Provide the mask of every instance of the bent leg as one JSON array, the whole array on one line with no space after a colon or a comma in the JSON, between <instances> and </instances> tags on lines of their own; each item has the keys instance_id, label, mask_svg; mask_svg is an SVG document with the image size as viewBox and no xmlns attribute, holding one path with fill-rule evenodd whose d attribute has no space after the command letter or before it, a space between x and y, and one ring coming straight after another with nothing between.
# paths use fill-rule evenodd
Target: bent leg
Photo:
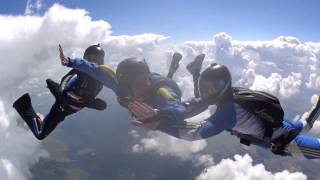
<instances>
[{"instance_id":1,"label":"bent leg","mask_svg":"<svg viewBox=\"0 0 320 180\"><path fill-rule=\"evenodd\" d=\"M200 76L200 72L199 74L193 74L194 89L194 94L195 98L199 98L200 96L198 85L198 81Z\"/></svg>"},{"instance_id":2,"label":"bent leg","mask_svg":"<svg viewBox=\"0 0 320 180\"><path fill-rule=\"evenodd\" d=\"M318 138L312 136L306 135L297 135L287 146L285 150L288 154L293 156L296 157L300 157L310 159L320 158L320 142ZM305 125L302 121L292 121L284 120L283 123L283 128L287 129L289 131L293 129L299 133L304 129Z\"/></svg>"},{"instance_id":3,"label":"bent leg","mask_svg":"<svg viewBox=\"0 0 320 180\"><path fill-rule=\"evenodd\" d=\"M286 130L290 131L294 129L296 132L297 130L298 135L303 129L303 123L300 121L291 121L284 119L282 128L286 129Z\"/></svg>"},{"instance_id":4,"label":"bent leg","mask_svg":"<svg viewBox=\"0 0 320 180\"><path fill-rule=\"evenodd\" d=\"M288 146L285 150L293 156L304 157L308 159L320 159L320 139L317 138L312 136L306 135L298 135Z\"/></svg>"},{"instance_id":5,"label":"bent leg","mask_svg":"<svg viewBox=\"0 0 320 180\"><path fill-rule=\"evenodd\" d=\"M172 60L170 65L168 75L167 73L167 78L173 79L172 78L173 76L179 67L179 63L182 58L182 55L180 53L176 52L173 55Z\"/></svg>"},{"instance_id":6,"label":"bent leg","mask_svg":"<svg viewBox=\"0 0 320 180\"><path fill-rule=\"evenodd\" d=\"M59 88L59 84L50 79L48 79L46 80L47 86L47 87L55 98L58 99L59 96L60 98Z\"/></svg>"},{"instance_id":7,"label":"bent leg","mask_svg":"<svg viewBox=\"0 0 320 180\"><path fill-rule=\"evenodd\" d=\"M44 119L39 132L38 133L37 137L40 141L41 140L48 136L57 126L57 125L65 119L65 117L76 112L78 112L77 111L67 107L65 108L62 107L60 103L56 102L55 103L52 107L48 115Z\"/></svg>"},{"instance_id":8,"label":"bent leg","mask_svg":"<svg viewBox=\"0 0 320 180\"><path fill-rule=\"evenodd\" d=\"M194 95L196 98L200 97L198 89L198 80L200 76L200 73L203 61L205 57L205 54L201 54L197 56L196 56L194 60L195 61L190 62L186 67L189 73L192 74L194 83Z\"/></svg>"},{"instance_id":9,"label":"bent leg","mask_svg":"<svg viewBox=\"0 0 320 180\"><path fill-rule=\"evenodd\" d=\"M60 103L55 103L52 107L50 111L41 124L38 120L40 117L37 115L32 106L31 99L28 93L26 93L14 102L13 106L17 111L24 121L25 121L29 128L37 139L41 140L43 139L53 131L60 122L64 120L64 118L68 115L76 112L76 111L69 108L64 109L60 107Z\"/></svg>"},{"instance_id":10,"label":"bent leg","mask_svg":"<svg viewBox=\"0 0 320 180\"><path fill-rule=\"evenodd\" d=\"M36 132L36 137L40 140L41 140L48 136L57 126L60 122L64 120L65 116L65 115L62 108L61 110L59 103L55 103L52 107L50 111L46 116L43 121L40 128L37 127L37 123L38 122L34 121L33 122Z\"/></svg>"},{"instance_id":11,"label":"bent leg","mask_svg":"<svg viewBox=\"0 0 320 180\"><path fill-rule=\"evenodd\" d=\"M60 121L64 119L64 116L60 113L58 112L56 106L57 108L56 103L52 107L49 114L47 115L42 124L40 124L38 120L40 117L37 115L32 106L31 99L28 93L26 93L14 102L13 107L15 108L22 118L26 123L31 131L37 139L41 140L53 130L57 125Z\"/></svg>"}]
</instances>

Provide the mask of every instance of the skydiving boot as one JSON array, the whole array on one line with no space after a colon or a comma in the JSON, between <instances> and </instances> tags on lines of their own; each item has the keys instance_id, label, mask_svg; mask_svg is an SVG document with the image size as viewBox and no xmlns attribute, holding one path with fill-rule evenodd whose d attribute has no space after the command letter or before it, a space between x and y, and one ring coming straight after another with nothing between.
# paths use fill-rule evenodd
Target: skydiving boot
<instances>
[{"instance_id":1,"label":"skydiving boot","mask_svg":"<svg viewBox=\"0 0 320 180\"><path fill-rule=\"evenodd\" d=\"M200 73L203 61L205 57L205 54L201 54L197 56L196 56L194 60L195 61L190 62L186 67L190 74L192 74L194 83L194 95L196 98L200 97L200 94L198 88L198 82L200 75Z\"/></svg>"},{"instance_id":2,"label":"skydiving boot","mask_svg":"<svg viewBox=\"0 0 320 180\"><path fill-rule=\"evenodd\" d=\"M34 134L34 128L38 129L39 130L41 126L42 122L42 120L36 113L33 108L31 103L31 99L28 93L26 93L16 100L13 104L13 106L32 131ZM36 124L36 128L35 126Z\"/></svg>"},{"instance_id":3,"label":"skydiving boot","mask_svg":"<svg viewBox=\"0 0 320 180\"><path fill-rule=\"evenodd\" d=\"M190 62L187 66L188 67L186 67L190 74L192 74L194 76L198 74L200 74L201 69L203 61L205 57L205 54L201 54L197 56L196 56L194 60L195 61Z\"/></svg>"},{"instance_id":4,"label":"skydiving boot","mask_svg":"<svg viewBox=\"0 0 320 180\"><path fill-rule=\"evenodd\" d=\"M308 130L312 128L315 121L319 118L320 114L320 96L318 96L316 101L312 107L303 121L306 123L306 126Z\"/></svg>"},{"instance_id":5,"label":"skydiving boot","mask_svg":"<svg viewBox=\"0 0 320 180\"><path fill-rule=\"evenodd\" d=\"M182 60L182 55L180 53L176 52L173 55L169 70L168 74L167 75L168 78L172 79L173 76L177 69L178 69L181 58Z\"/></svg>"}]
</instances>

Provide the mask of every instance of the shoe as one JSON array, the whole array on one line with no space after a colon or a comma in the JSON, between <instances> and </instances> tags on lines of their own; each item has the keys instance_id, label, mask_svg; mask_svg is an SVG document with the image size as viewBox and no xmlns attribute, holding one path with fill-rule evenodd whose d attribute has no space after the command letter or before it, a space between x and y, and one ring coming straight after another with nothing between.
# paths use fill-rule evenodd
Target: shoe
<instances>
[{"instance_id":1,"label":"shoe","mask_svg":"<svg viewBox=\"0 0 320 180\"><path fill-rule=\"evenodd\" d=\"M23 95L19 98L13 103L13 107L18 111L19 114L22 110L23 111L28 110L31 105L31 99L29 94L27 93Z\"/></svg>"},{"instance_id":2,"label":"shoe","mask_svg":"<svg viewBox=\"0 0 320 180\"><path fill-rule=\"evenodd\" d=\"M177 52L176 51L173 55L169 70L167 77L170 78L172 78L177 69L178 69L180 61L181 61L182 57L183 56L179 53Z\"/></svg>"},{"instance_id":3,"label":"shoe","mask_svg":"<svg viewBox=\"0 0 320 180\"><path fill-rule=\"evenodd\" d=\"M201 69L203 61L205 57L205 54L201 54L197 56L196 56L194 60L195 61L190 62L187 66L188 67L186 67L190 74L194 75L196 74L200 74Z\"/></svg>"}]
</instances>

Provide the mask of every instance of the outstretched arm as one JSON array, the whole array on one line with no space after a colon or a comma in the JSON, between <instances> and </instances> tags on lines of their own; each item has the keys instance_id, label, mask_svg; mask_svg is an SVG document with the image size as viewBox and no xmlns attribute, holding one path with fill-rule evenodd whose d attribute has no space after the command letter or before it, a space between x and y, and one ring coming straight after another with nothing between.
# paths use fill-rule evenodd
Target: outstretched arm
<instances>
[{"instance_id":1,"label":"outstretched arm","mask_svg":"<svg viewBox=\"0 0 320 180\"><path fill-rule=\"evenodd\" d=\"M62 48L60 44L59 45L59 53L61 64L64 66L68 66L69 62L69 59L65 56Z\"/></svg>"},{"instance_id":2,"label":"outstretched arm","mask_svg":"<svg viewBox=\"0 0 320 180\"><path fill-rule=\"evenodd\" d=\"M153 118L147 118L147 123L143 120L135 120L134 126L135 125L149 129L155 130L159 130L173 136L190 141L200 140L201 139L205 139L216 135L224 131L232 128L235 124L235 115L234 111L230 110L230 108L222 108L217 110L214 114L200 122L188 122L184 120L175 121L169 118L171 116L153 116L159 118L158 121L160 122L156 128L154 128L155 122L149 120ZM148 117L153 115L151 114L157 114L162 112L152 113L153 108L151 106L147 107L145 106L149 106L144 104L142 108L141 105L136 105L135 111L137 111L136 115L142 119ZM144 115L138 115L144 113ZM152 123L152 129L150 127ZM155 120L155 118L152 119Z\"/></svg>"},{"instance_id":3,"label":"outstretched arm","mask_svg":"<svg viewBox=\"0 0 320 180\"><path fill-rule=\"evenodd\" d=\"M96 63L90 62L84 59L81 59L77 58L73 59L65 57L62 47L59 45L60 60L62 65L65 66L78 70L86 74L105 85L107 87L111 89L118 95L118 85L116 80L115 73L111 68L105 65L97 65Z\"/></svg>"}]
</instances>

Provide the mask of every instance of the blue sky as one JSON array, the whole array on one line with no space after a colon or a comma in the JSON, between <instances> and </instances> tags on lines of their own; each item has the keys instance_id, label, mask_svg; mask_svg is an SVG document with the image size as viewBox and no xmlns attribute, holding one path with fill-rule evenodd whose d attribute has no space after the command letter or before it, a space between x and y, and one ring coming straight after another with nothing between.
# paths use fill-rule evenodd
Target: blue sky
<instances>
[{"instance_id":1,"label":"blue sky","mask_svg":"<svg viewBox=\"0 0 320 180\"><path fill-rule=\"evenodd\" d=\"M288 35L297 37L303 41L320 41L320 28L318 19L320 18L320 1L314 0L305 1L299 0L272 0L266 1L244 0L176 0L107 0L103 1L93 0L66 0L54 1L51 0L47 1L42 1L44 8L40 13L56 2L70 8L83 8L87 10L94 19L102 19L108 21L112 26L113 35L131 35L145 33L156 33L171 36L171 42L182 42L188 40L208 40L212 39L213 35L219 32L226 32L231 35L233 39L242 40L268 40L273 39L281 35ZM0 14L24 14L27 1L11 1L1 0Z\"/></svg>"}]
</instances>

